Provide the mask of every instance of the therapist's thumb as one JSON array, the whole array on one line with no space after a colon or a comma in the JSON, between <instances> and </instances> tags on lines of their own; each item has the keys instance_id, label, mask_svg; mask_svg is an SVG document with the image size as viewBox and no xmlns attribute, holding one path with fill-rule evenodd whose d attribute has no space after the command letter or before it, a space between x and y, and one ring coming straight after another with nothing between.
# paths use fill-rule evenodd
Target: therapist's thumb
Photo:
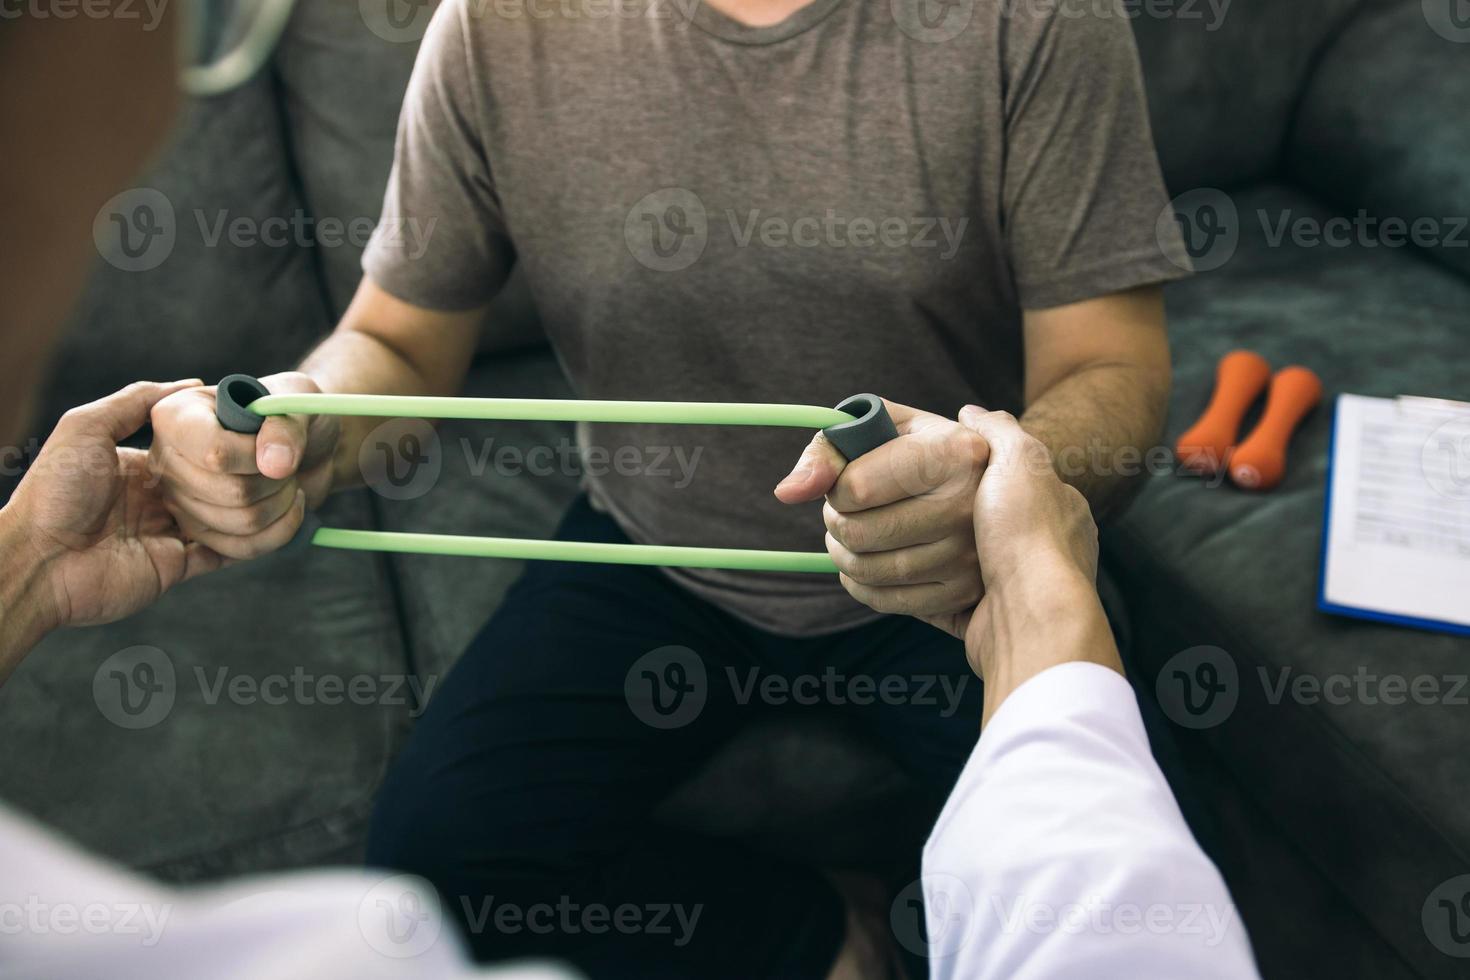
<instances>
[{"instance_id":1,"label":"therapist's thumb","mask_svg":"<svg viewBox=\"0 0 1470 980\"><path fill-rule=\"evenodd\" d=\"M185 389L202 386L201 379L185 379L171 382L136 382L110 395L67 412L57 427L58 432L77 437L104 438L114 443L120 442L135 434L148 422L153 407L168 396Z\"/></svg>"}]
</instances>

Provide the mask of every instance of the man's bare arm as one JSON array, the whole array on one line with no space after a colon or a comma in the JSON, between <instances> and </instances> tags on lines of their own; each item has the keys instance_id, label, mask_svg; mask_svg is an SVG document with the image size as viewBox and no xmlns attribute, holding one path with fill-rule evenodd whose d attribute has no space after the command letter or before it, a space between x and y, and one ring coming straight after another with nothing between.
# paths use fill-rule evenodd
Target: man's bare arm
<instances>
[{"instance_id":1,"label":"man's bare arm","mask_svg":"<svg viewBox=\"0 0 1470 980\"><path fill-rule=\"evenodd\" d=\"M459 392L475 350L480 327L486 315L486 307L450 312L426 310L398 299L364 278L337 329L303 361L299 371L312 379L320 390L328 392L418 395L453 395ZM343 418L333 464L332 490L361 483L357 460L364 437L383 420L372 418Z\"/></svg>"},{"instance_id":2,"label":"man's bare arm","mask_svg":"<svg viewBox=\"0 0 1470 980\"><path fill-rule=\"evenodd\" d=\"M1162 295L1159 287L1148 287L1064 306L1025 313L1026 373L1026 409L1020 424L1048 447L1060 477L1083 493L1099 520L1118 513L1127 502L1143 469L1144 456L1161 436L1170 388L1171 371Z\"/></svg>"}]
</instances>

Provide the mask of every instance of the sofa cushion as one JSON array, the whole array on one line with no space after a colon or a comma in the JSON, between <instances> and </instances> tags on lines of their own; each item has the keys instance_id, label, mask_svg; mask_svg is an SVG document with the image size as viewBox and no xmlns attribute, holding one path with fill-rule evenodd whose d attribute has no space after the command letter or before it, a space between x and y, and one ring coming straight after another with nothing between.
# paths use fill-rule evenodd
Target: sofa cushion
<instances>
[{"instance_id":1,"label":"sofa cushion","mask_svg":"<svg viewBox=\"0 0 1470 980\"><path fill-rule=\"evenodd\" d=\"M42 397L39 429L44 432L67 409L142 379L167 380L197 376L212 381L230 372L265 373L296 361L329 326L311 255L295 244L292 222L304 213L292 183L270 78L263 76L237 92L187 104L172 143L157 165L101 209L95 233L102 255L67 328Z\"/></svg>"},{"instance_id":2,"label":"sofa cushion","mask_svg":"<svg viewBox=\"0 0 1470 980\"><path fill-rule=\"evenodd\" d=\"M296 4L275 56L275 69L281 84L281 100L294 164L317 232L312 240L335 315L345 310L361 276L360 258L368 236L378 220L391 163L399 111L422 33L438 1L412 4L407 20L388 19L398 0L333 1Z\"/></svg>"},{"instance_id":3,"label":"sofa cushion","mask_svg":"<svg viewBox=\"0 0 1470 980\"><path fill-rule=\"evenodd\" d=\"M0 771L0 800L32 813L95 853L177 880L303 865L352 856L362 837L369 804L414 703L382 556L315 549L295 556L280 554L185 583L146 612L114 625L52 634L24 663L0 692L0 737L8 759ZM369 527L369 504L364 492L334 497L322 517L331 526Z\"/></svg>"},{"instance_id":4,"label":"sofa cushion","mask_svg":"<svg viewBox=\"0 0 1470 980\"><path fill-rule=\"evenodd\" d=\"M1167 184L1177 192L1199 186L1229 187L1268 177L1276 171L1300 93L1321 50L1353 10L1375 0L1203 0L1179 3L1130 3L1117 5L1132 14L1149 98L1154 135ZM1103 5L1077 4L1078 9L1103 9Z\"/></svg>"},{"instance_id":5,"label":"sofa cushion","mask_svg":"<svg viewBox=\"0 0 1470 980\"><path fill-rule=\"evenodd\" d=\"M1289 837L1406 961L1427 976L1463 975L1460 964L1434 948L1420 919L1427 901L1440 883L1466 870L1470 852L1470 811L1462 805L1470 761L1459 748L1470 734L1469 690L1454 690L1470 663L1470 640L1326 616L1316 610L1331 403L1309 418L1293 442L1288 478L1270 494L1248 493L1164 472L1151 477L1134 507L1104 536L1108 555L1132 600L1135 668L1147 690L1182 693L1176 671L1190 676L1208 658L1226 685L1206 716L1189 722ZM1287 213L1321 222L1333 213L1299 192L1269 185L1234 197L1242 219L1238 249L1223 267L1167 289L1177 371L1167 439L1171 440L1196 419L1210 396L1216 360L1235 346L1259 350L1275 367L1303 363L1321 374L1327 393L1470 395L1464 365L1470 283L1415 250L1390 251L1365 245L1308 248L1271 244L1261 225ZM1342 675L1355 687L1359 670L1371 677L1435 678L1441 693L1434 703L1387 705L1381 697L1278 694L1281 683L1314 685Z\"/></svg>"},{"instance_id":6,"label":"sofa cushion","mask_svg":"<svg viewBox=\"0 0 1470 980\"><path fill-rule=\"evenodd\" d=\"M1457 28L1449 18L1452 11L1465 8L1460 0L1409 0L1361 13L1329 48L1305 92L1288 149L1287 168L1292 180L1351 213L1360 208L1379 219L1395 219L1408 226L1424 221L1421 242L1436 259L1470 276L1470 126L1462 123L1470 101L1470 24Z\"/></svg>"}]
</instances>

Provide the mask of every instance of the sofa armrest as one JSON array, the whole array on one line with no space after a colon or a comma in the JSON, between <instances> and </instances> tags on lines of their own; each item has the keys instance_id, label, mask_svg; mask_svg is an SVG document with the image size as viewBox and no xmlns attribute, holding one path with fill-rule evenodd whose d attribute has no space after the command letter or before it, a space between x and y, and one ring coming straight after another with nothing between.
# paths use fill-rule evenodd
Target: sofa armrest
<instances>
[{"instance_id":1,"label":"sofa armrest","mask_svg":"<svg viewBox=\"0 0 1470 980\"><path fill-rule=\"evenodd\" d=\"M1465 0L1397 0L1389 5L1372 5L1359 12L1325 53L1305 92L1287 147L1286 171L1294 181L1349 215L1365 210L1384 243L1420 248L1454 270L1470 277L1470 128L1465 125L1465 107L1470 104L1470 21L1457 28L1450 11L1470 12Z\"/></svg>"}]
</instances>

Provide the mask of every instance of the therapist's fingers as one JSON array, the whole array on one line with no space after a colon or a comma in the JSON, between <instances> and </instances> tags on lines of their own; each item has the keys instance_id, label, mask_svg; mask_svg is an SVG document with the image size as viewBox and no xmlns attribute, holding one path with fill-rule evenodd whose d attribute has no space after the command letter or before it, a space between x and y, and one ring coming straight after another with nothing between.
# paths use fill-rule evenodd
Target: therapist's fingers
<instances>
[{"instance_id":1,"label":"therapist's fingers","mask_svg":"<svg viewBox=\"0 0 1470 980\"><path fill-rule=\"evenodd\" d=\"M195 464L180 453L166 450L155 446L149 457L149 466L152 473L180 491L180 497L226 507L238 507L251 505L268 498L281 491L290 481L273 480L261 475L237 475L218 473Z\"/></svg>"},{"instance_id":2,"label":"therapist's fingers","mask_svg":"<svg viewBox=\"0 0 1470 980\"><path fill-rule=\"evenodd\" d=\"M297 489L289 510L271 525L257 533L245 536L228 534L205 524L188 512L170 502L169 506L188 540L201 543L227 559L246 560L257 558L280 549L291 541L303 522L305 514L305 492Z\"/></svg>"},{"instance_id":3,"label":"therapist's fingers","mask_svg":"<svg viewBox=\"0 0 1470 980\"><path fill-rule=\"evenodd\" d=\"M275 485L271 493L258 500L240 504L218 504L183 495L180 490L165 486L165 494L174 512L186 514L202 525L223 534L240 537L247 537L264 531L288 514L294 505L299 489L295 480L288 480Z\"/></svg>"},{"instance_id":4,"label":"therapist's fingers","mask_svg":"<svg viewBox=\"0 0 1470 980\"><path fill-rule=\"evenodd\" d=\"M63 437L84 435L108 439L115 444L137 433L149 420L150 414L155 405L174 393L203 385L199 379L186 379L172 382L136 382L110 395L68 411L57 425L56 432Z\"/></svg>"}]
</instances>

